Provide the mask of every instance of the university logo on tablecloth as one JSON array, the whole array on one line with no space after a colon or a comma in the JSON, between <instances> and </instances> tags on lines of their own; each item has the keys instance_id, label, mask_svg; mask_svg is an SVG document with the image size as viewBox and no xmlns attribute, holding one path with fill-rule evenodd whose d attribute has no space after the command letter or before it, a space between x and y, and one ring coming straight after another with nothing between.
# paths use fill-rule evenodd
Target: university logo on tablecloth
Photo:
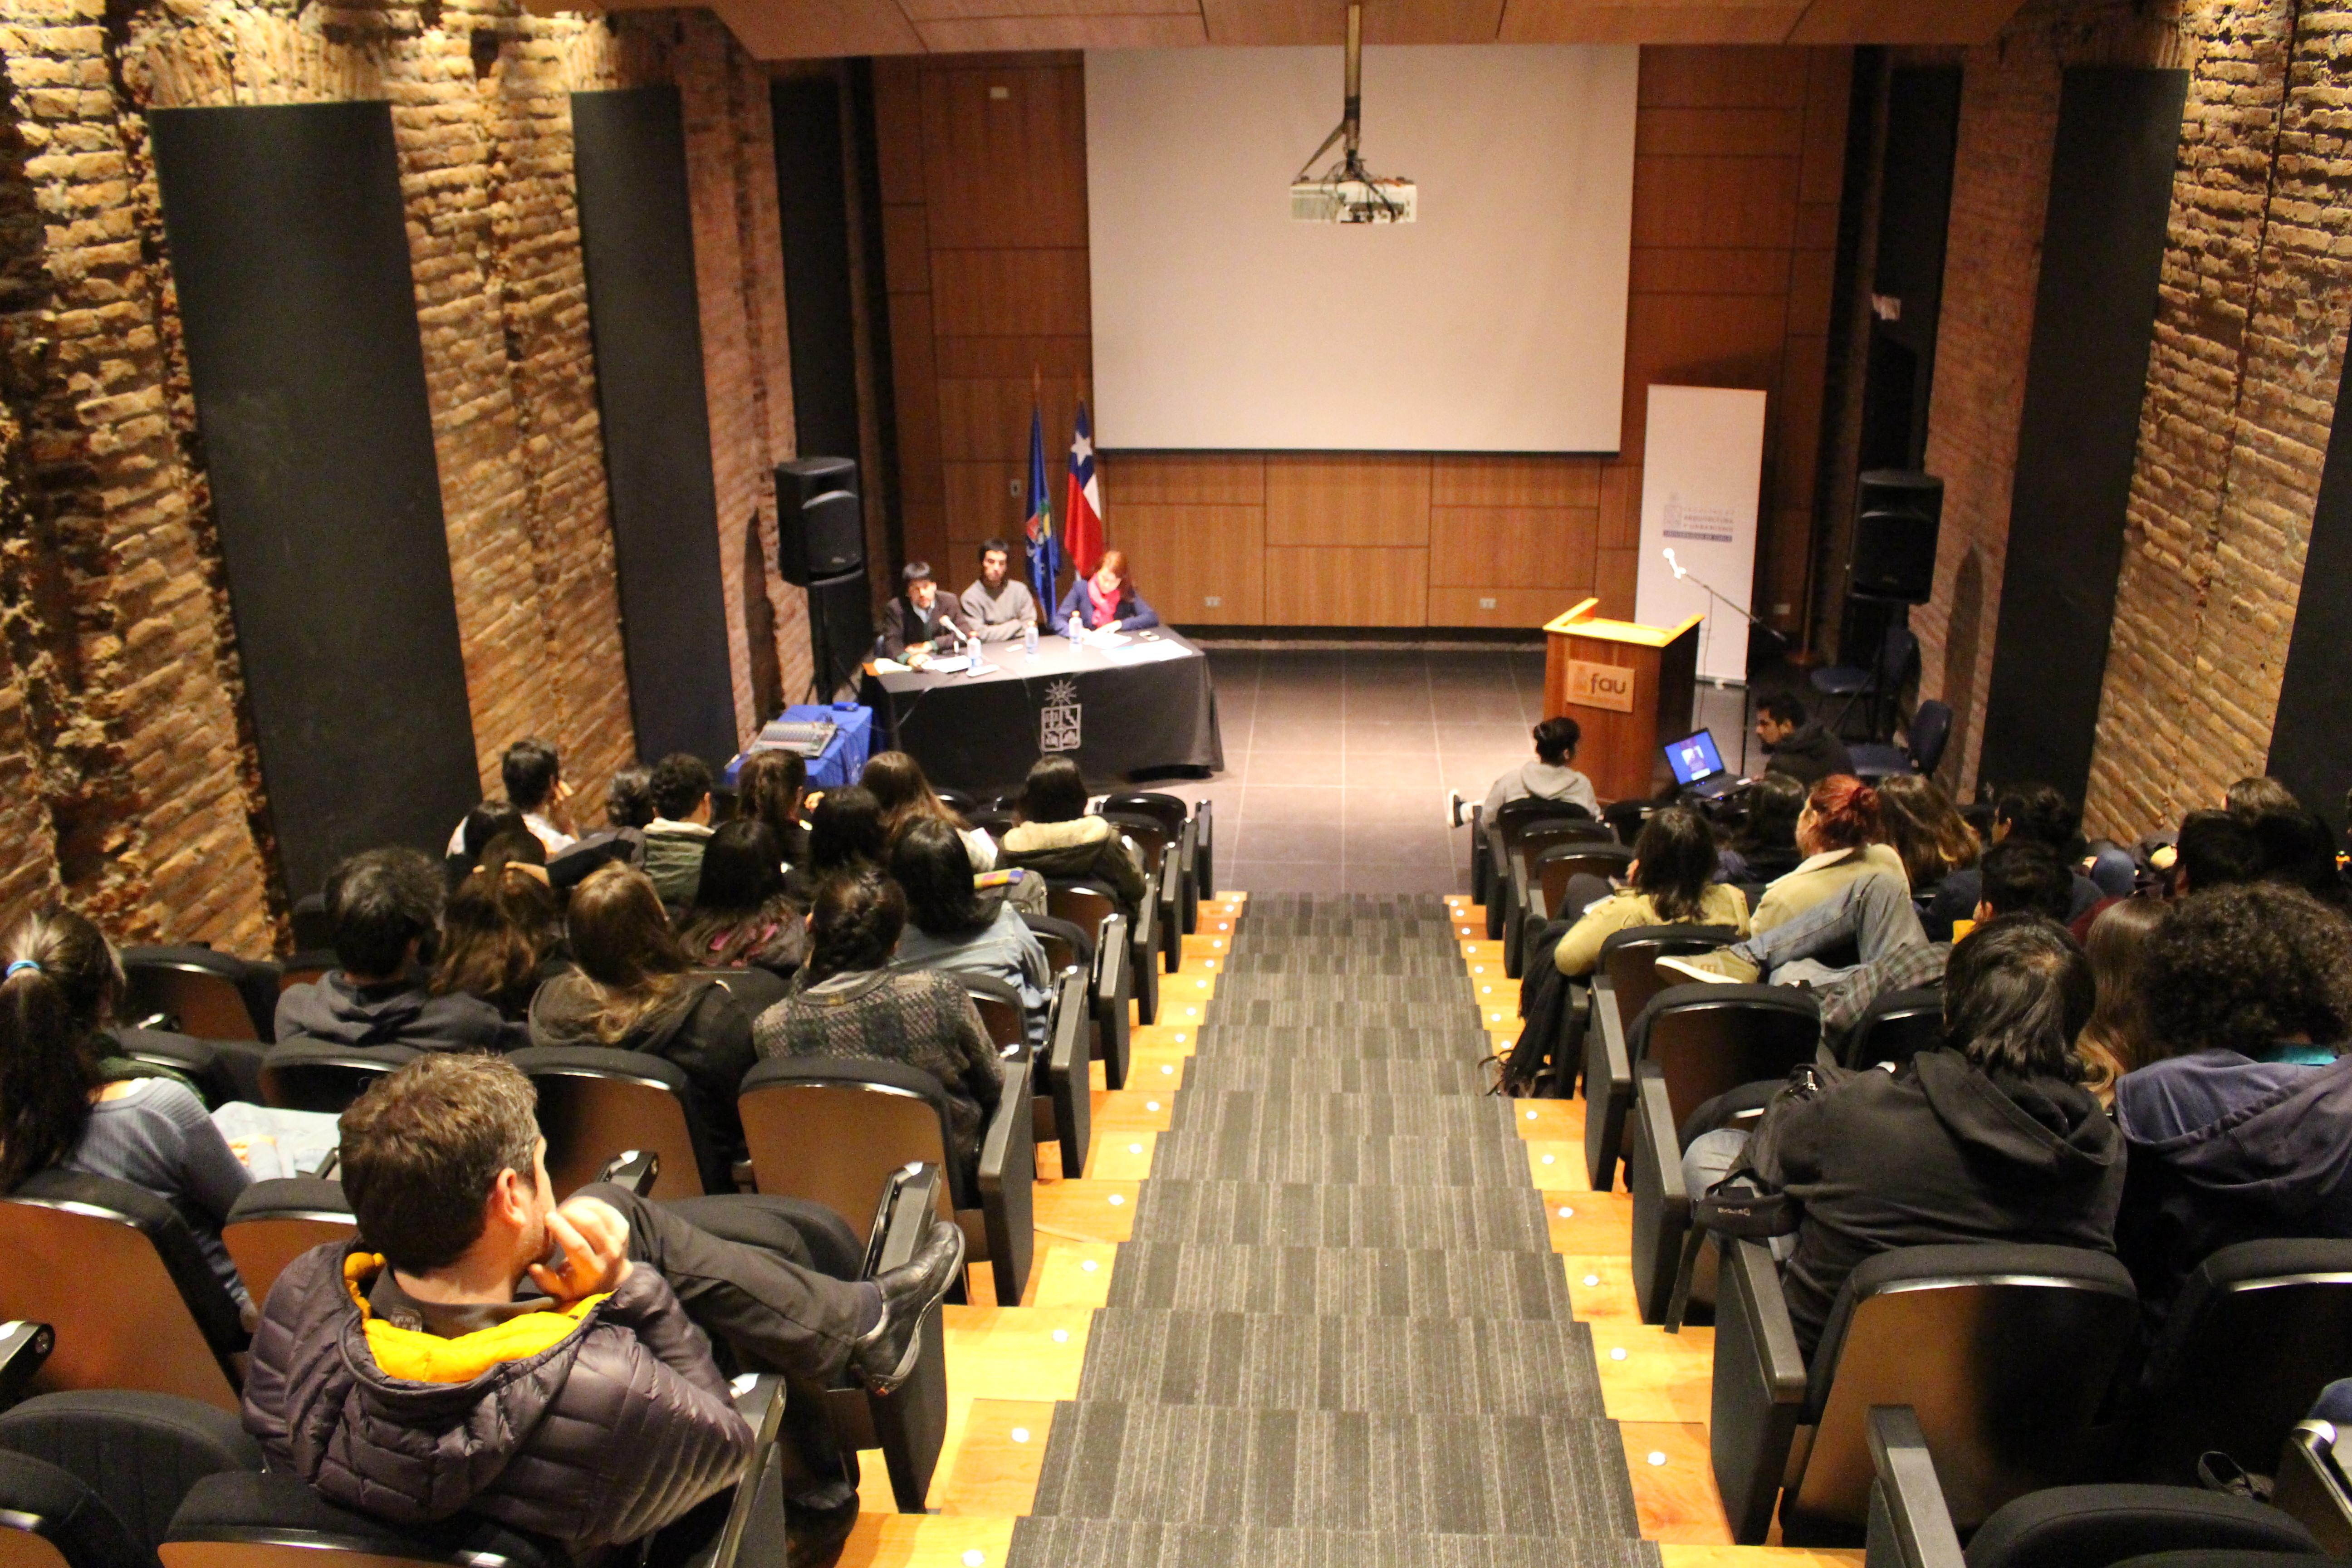
<instances>
[{"instance_id":1,"label":"university logo on tablecloth","mask_svg":"<svg viewBox=\"0 0 2352 1568\"><path fill-rule=\"evenodd\" d=\"M1081 710L1074 680L1060 680L1048 685L1045 706L1041 709L1040 752L1049 754L1077 750L1081 744Z\"/></svg>"}]
</instances>

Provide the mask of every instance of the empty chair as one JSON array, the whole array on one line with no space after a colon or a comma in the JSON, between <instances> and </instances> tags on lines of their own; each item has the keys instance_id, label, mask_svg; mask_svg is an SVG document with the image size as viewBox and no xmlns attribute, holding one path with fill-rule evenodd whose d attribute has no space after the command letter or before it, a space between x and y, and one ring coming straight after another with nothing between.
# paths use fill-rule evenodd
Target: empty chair
<instances>
[{"instance_id":1,"label":"empty chair","mask_svg":"<svg viewBox=\"0 0 2352 1568\"><path fill-rule=\"evenodd\" d=\"M1487 939L1496 941L1504 935L1507 908L1511 900L1512 879L1511 851L1519 836L1536 823L1552 821L1592 821L1591 814L1577 803L1533 796L1508 801L1490 818L1483 816L1483 806L1472 807L1471 824L1473 896L1487 909Z\"/></svg>"},{"instance_id":2,"label":"empty chair","mask_svg":"<svg viewBox=\"0 0 2352 1568\"><path fill-rule=\"evenodd\" d=\"M895 1173L916 1162L938 1165L949 1173L938 1211L964 1228L972 1259L991 1262L998 1305L1018 1305L1027 1281L1034 1244L1034 1118L1028 1062L1007 1062L998 1105L986 1122L972 1166L954 1158L947 1093L930 1073L898 1063L862 1058L773 1057L761 1061L746 1078L739 1101L758 1191L820 1202L854 1225L874 1212Z\"/></svg>"},{"instance_id":3,"label":"empty chair","mask_svg":"<svg viewBox=\"0 0 2352 1568\"><path fill-rule=\"evenodd\" d=\"M1623 876L1634 858L1632 850L1621 845L1570 841L1541 845L1525 863L1525 878L1516 888L1516 898L1507 915L1503 938L1507 976L1517 978L1523 973L1528 948L1535 933L1552 920L1574 920L1582 910L1567 907L1570 881L1580 875L1606 880Z\"/></svg>"},{"instance_id":4,"label":"empty chair","mask_svg":"<svg viewBox=\"0 0 2352 1568\"><path fill-rule=\"evenodd\" d=\"M194 946L129 946L121 954L128 990L124 1006L125 1020L137 1026L211 1039L264 1041L274 1039L272 1026L278 986L277 967Z\"/></svg>"},{"instance_id":5,"label":"empty chair","mask_svg":"<svg viewBox=\"0 0 2352 1568\"><path fill-rule=\"evenodd\" d=\"M404 1046L351 1047L308 1039L299 1039L271 1047L262 1059L259 1088L265 1103L273 1107L340 1114L376 1080L419 1054L415 1048Z\"/></svg>"},{"instance_id":6,"label":"empty chair","mask_svg":"<svg viewBox=\"0 0 2352 1568\"><path fill-rule=\"evenodd\" d=\"M195 1401L142 1391L109 1390L44 1394L0 1415L0 1461L20 1458L55 1468L88 1492L84 1506L103 1511L127 1543L127 1555L98 1560L97 1568L118 1568L131 1563L152 1564L180 1504L194 1486L209 1475L260 1470L262 1451L234 1415ZM0 1517L24 1510L21 1500L10 1497L5 1464L0 1464ZM46 1515L70 1531L74 1511ZM0 1560L17 1561L0 1544Z\"/></svg>"},{"instance_id":7,"label":"empty chair","mask_svg":"<svg viewBox=\"0 0 2352 1568\"><path fill-rule=\"evenodd\" d=\"M547 1142L545 1160L552 1187L561 1198L598 1179L606 1163L626 1150L656 1154L660 1167L649 1196L670 1200L734 1190L727 1154L702 1123L686 1071L666 1059L647 1053L597 1047L530 1047L510 1053L507 1058L530 1078L538 1094L538 1121Z\"/></svg>"},{"instance_id":8,"label":"empty chair","mask_svg":"<svg viewBox=\"0 0 2352 1568\"><path fill-rule=\"evenodd\" d=\"M1901 1066L1921 1052L1940 1047L1943 1041L1943 993L1937 988L1925 987L1890 992L1878 996L1849 1031L1839 1055L1843 1066L1858 1069L1886 1062Z\"/></svg>"},{"instance_id":9,"label":"empty chair","mask_svg":"<svg viewBox=\"0 0 2352 1568\"><path fill-rule=\"evenodd\" d=\"M1907 726L1907 742L1903 748L1875 742L1850 744L1849 754L1858 775L1868 781L1902 773L1934 774L1949 740L1954 712L1945 702L1931 699L1919 702Z\"/></svg>"},{"instance_id":10,"label":"empty chair","mask_svg":"<svg viewBox=\"0 0 2352 1568\"><path fill-rule=\"evenodd\" d=\"M1658 1079L1666 1125L1677 1127L1701 1103L1740 1084L1782 1078L1794 1064L1815 1058L1820 1031L1818 1005L1809 992L1792 987L1690 984L1661 990L1622 1035L1613 1026L1597 1036L1597 1052L1588 1061L1584 1139L1589 1175L1595 1191L1612 1189L1637 1078ZM1614 994L1596 988L1594 1006L1615 1005Z\"/></svg>"},{"instance_id":11,"label":"empty chair","mask_svg":"<svg viewBox=\"0 0 2352 1568\"><path fill-rule=\"evenodd\" d=\"M992 976L958 972L950 974L968 994L999 1051L1015 1055L1024 1049L1026 1040L1026 1014L1020 994L1013 985Z\"/></svg>"},{"instance_id":12,"label":"empty chair","mask_svg":"<svg viewBox=\"0 0 2352 1568\"><path fill-rule=\"evenodd\" d=\"M1195 880L1202 898L1214 898L1218 890L1214 874L1213 819L1213 802L1203 799L1195 803L1192 823L1195 845L1193 859Z\"/></svg>"},{"instance_id":13,"label":"empty chair","mask_svg":"<svg viewBox=\"0 0 2352 1568\"><path fill-rule=\"evenodd\" d=\"M1828 725L1832 734L1840 731L1856 702L1865 703L1871 739L1876 740L1882 731L1882 711L1918 672L1919 650L1916 635L1900 624L1890 624L1870 666L1831 666L1813 670L1808 681L1822 695L1846 699Z\"/></svg>"},{"instance_id":14,"label":"empty chair","mask_svg":"<svg viewBox=\"0 0 2352 1568\"><path fill-rule=\"evenodd\" d=\"M267 1049L257 1042L215 1042L181 1034L119 1026L110 1031L120 1057L149 1066L165 1068L189 1080L211 1108L228 1100L241 1099L259 1102L259 1067Z\"/></svg>"},{"instance_id":15,"label":"empty chair","mask_svg":"<svg viewBox=\"0 0 2352 1568\"><path fill-rule=\"evenodd\" d=\"M1076 969L1062 973L1056 984L1045 1054L1034 1070L1036 1142L1057 1143L1063 1179L1084 1176L1091 1133L1091 1084L1089 1044L1092 1013L1087 976Z\"/></svg>"},{"instance_id":16,"label":"empty chair","mask_svg":"<svg viewBox=\"0 0 2352 1568\"><path fill-rule=\"evenodd\" d=\"M1130 1024L1134 983L1124 916L1113 913L1103 921L1088 984L1094 1023L1092 1058L1104 1065L1106 1089L1123 1089L1128 1080L1130 1057Z\"/></svg>"},{"instance_id":17,"label":"empty chair","mask_svg":"<svg viewBox=\"0 0 2352 1568\"><path fill-rule=\"evenodd\" d=\"M247 1343L236 1303L206 1260L188 1226L170 1203L128 1183L59 1169L35 1173L0 1203L0 1319L49 1323L57 1331L55 1349L31 1384L40 1390L140 1389L187 1397L235 1412L240 1381L234 1359Z\"/></svg>"},{"instance_id":18,"label":"empty chair","mask_svg":"<svg viewBox=\"0 0 2352 1568\"><path fill-rule=\"evenodd\" d=\"M2108 1568L2147 1553L2180 1551L2217 1551L2311 1555L2323 1550L2312 1532L2283 1510L2246 1498L2193 1488L2121 1484L2061 1486L2030 1493L2004 1504L1981 1523L1963 1553L1927 1440L1912 1406L1891 1405L1870 1412L1867 1433L1874 1475L1866 1543L1869 1563L1885 1568Z\"/></svg>"},{"instance_id":19,"label":"empty chair","mask_svg":"<svg viewBox=\"0 0 2352 1568\"><path fill-rule=\"evenodd\" d=\"M1181 798L1159 792L1122 792L1107 795L1100 809L1107 815L1124 814L1151 817L1168 836L1174 859L1174 874L1163 874L1162 880L1174 909L1173 935L1180 937L1196 930L1199 890L1197 829Z\"/></svg>"},{"instance_id":20,"label":"empty chair","mask_svg":"<svg viewBox=\"0 0 2352 1568\"><path fill-rule=\"evenodd\" d=\"M257 1307L262 1305L277 1278L297 1258L313 1247L347 1238L355 1230L355 1222L339 1181L313 1176L260 1180L238 1195L223 1227L223 1242Z\"/></svg>"},{"instance_id":21,"label":"empty chair","mask_svg":"<svg viewBox=\"0 0 2352 1568\"><path fill-rule=\"evenodd\" d=\"M2211 1450L2227 1454L2248 1471L2265 1472L2327 1383L2352 1372L2352 1240L2272 1239L2237 1243L2212 1253L2190 1274L2167 1315L2162 1334L2149 1354L2124 1426L2139 1439L2134 1472L2142 1480L2194 1485L2200 1456Z\"/></svg>"},{"instance_id":22,"label":"empty chair","mask_svg":"<svg viewBox=\"0 0 2352 1568\"><path fill-rule=\"evenodd\" d=\"M1149 1026L1157 1022L1158 976L1154 910L1148 902L1133 925L1128 924L1113 891L1100 884L1048 879L1048 912L1087 929L1102 931L1108 919L1118 914L1127 939L1125 965L1138 1023ZM1111 1087L1122 1087L1124 1072Z\"/></svg>"},{"instance_id":23,"label":"empty chair","mask_svg":"<svg viewBox=\"0 0 2352 1568\"><path fill-rule=\"evenodd\" d=\"M2087 1436L2137 1314L2130 1276L2112 1256L2073 1248L2007 1244L1912 1247L1881 1253L1857 1267L1837 1296L1810 1368L1801 1357L1775 1265L1763 1246L1744 1239L1725 1244L1719 1273L1709 1436L1713 1468L1736 1542L1761 1545L1777 1510L1787 1545L1857 1543L1869 1512L1874 1472L1866 1432L1874 1405L1913 1406L1958 1531L1965 1535L2014 1497L2080 1479L2087 1468Z\"/></svg>"}]
</instances>

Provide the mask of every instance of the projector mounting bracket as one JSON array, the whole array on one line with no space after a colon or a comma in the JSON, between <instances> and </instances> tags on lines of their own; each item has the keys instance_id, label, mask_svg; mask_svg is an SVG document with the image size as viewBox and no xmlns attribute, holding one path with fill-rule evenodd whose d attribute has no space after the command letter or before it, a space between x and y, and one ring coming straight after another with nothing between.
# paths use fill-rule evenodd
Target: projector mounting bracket
<instances>
[{"instance_id":1,"label":"projector mounting bracket","mask_svg":"<svg viewBox=\"0 0 2352 1568\"><path fill-rule=\"evenodd\" d=\"M1345 141L1343 163L1334 174L1337 177L1369 183L1370 176L1364 172L1360 154L1360 123L1361 5L1352 0L1348 8L1345 58L1345 87L1342 121L1306 162L1296 179L1300 183L1309 179L1315 163L1337 143Z\"/></svg>"}]
</instances>

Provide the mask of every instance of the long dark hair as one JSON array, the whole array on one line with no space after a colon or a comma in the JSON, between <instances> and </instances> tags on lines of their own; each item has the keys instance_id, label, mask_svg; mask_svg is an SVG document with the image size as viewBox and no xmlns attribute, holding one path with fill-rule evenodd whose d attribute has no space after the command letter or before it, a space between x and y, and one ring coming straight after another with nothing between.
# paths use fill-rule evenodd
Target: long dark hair
<instances>
[{"instance_id":1,"label":"long dark hair","mask_svg":"<svg viewBox=\"0 0 2352 1568\"><path fill-rule=\"evenodd\" d=\"M1768 772L1752 783L1748 791L1747 816L1733 840L1733 847L1748 858L1762 853L1795 852L1795 826L1808 797L1802 782L1787 773Z\"/></svg>"},{"instance_id":2,"label":"long dark hair","mask_svg":"<svg viewBox=\"0 0 2352 1568\"><path fill-rule=\"evenodd\" d=\"M670 928L658 894L649 878L635 868L614 862L591 874L573 892L568 925L573 954L583 973L598 989L601 1004L594 1029L601 1043L616 1044L682 992L689 961Z\"/></svg>"},{"instance_id":3,"label":"long dark hair","mask_svg":"<svg viewBox=\"0 0 2352 1568\"><path fill-rule=\"evenodd\" d=\"M723 966L744 963L751 954L772 944L782 928L799 920L801 914L785 896L777 837L762 820L736 820L719 827L706 844L700 878L690 917L679 938L682 947L695 961Z\"/></svg>"},{"instance_id":4,"label":"long dark hair","mask_svg":"<svg viewBox=\"0 0 2352 1568\"><path fill-rule=\"evenodd\" d=\"M847 872L859 867L878 867L887 857L887 839L882 824L880 805L871 792L858 785L828 792L810 815L811 834L808 872L819 877Z\"/></svg>"},{"instance_id":5,"label":"long dark hair","mask_svg":"<svg viewBox=\"0 0 2352 1568\"><path fill-rule=\"evenodd\" d=\"M940 800L916 759L904 752L893 751L876 754L869 760L860 776L860 784L873 794L880 806L885 834L894 837L912 821L926 818L944 823L958 830L968 829L971 825Z\"/></svg>"},{"instance_id":6,"label":"long dark hair","mask_svg":"<svg viewBox=\"0 0 2352 1568\"><path fill-rule=\"evenodd\" d=\"M445 903L437 962L428 988L435 996L463 993L490 1003L510 1016L521 1016L538 983L540 966L554 943L558 902L543 874L536 875L518 859L478 868L460 880Z\"/></svg>"},{"instance_id":7,"label":"long dark hair","mask_svg":"<svg viewBox=\"0 0 2352 1568\"><path fill-rule=\"evenodd\" d=\"M1946 1042L1987 1072L2081 1082L2086 1075L2073 1046L2094 1009L2095 989L2088 960L2063 927L2040 914L2007 914L1990 920L1952 948L1945 979L1944 1018Z\"/></svg>"},{"instance_id":8,"label":"long dark hair","mask_svg":"<svg viewBox=\"0 0 2352 1568\"><path fill-rule=\"evenodd\" d=\"M765 823L781 845L798 820L797 813L805 791L806 761L796 752L779 751L756 752L745 760L737 778L735 812L738 819Z\"/></svg>"},{"instance_id":9,"label":"long dark hair","mask_svg":"<svg viewBox=\"0 0 2352 1568\"><path fill-rule=\"evenodd\" d=\"M811 985L839 973L878 969L887 963L904 929L907 900L896 881L870 867L828 879L819 889L814 907L810 952L801 974Z\"/></svg>"},{"instance_id":10,"label":"long dark hair","mask_svg":"<svg viewBox=\"0 0 2352 1568\"><path fill-rule=\"evenodd\" d=\"M908 822L893 845L889 870L904 891L913 924L929 936L954 940L976 933L994 921L994 909L984 907L975 889L968 849L951 826L935 819L919 818Z\"/></svg>"},{"instance_id":11,"label":"long dark hair","mask_svg":"<svg viewBox=\"0 0 2352 1568\"><path fill-rule=\"evenodd\" d=\"M89 1121L91 1095L101 1084L99 1029L123 993L120 961L94 925L77 913L59 908L31 914L11 930L4 947L8 971L0 984L0 1193L12 1190L27 1176L56 1163L72 1151Z\"/></svg>"},{"instance_id":12,"label":"long dark hair","mask_svg":"<svg viewBox=\"0 0 2352 1568\"><path fill-rule=\"evenodd\" d=\"M1649 898L1661 922L1673 924L1701 919L1703 895L1717 867L1717 853L1709 826L1694 811L1679 806L1669 806L1654 813L1642 827L1634 847L1638 868L1633 879L1634 889Z\"/></svg>"},{"instance_id":13,"label":"long dark hair","mask_svg":"<svg viewBox=\"0 0 2352 1568\"><path fill-rule=\"evenodd\" d=\"M1085 815L1087 795L1083 775L1076 763L1066 756L1050 756L1034 763L1026 776L1017 812L1023 821L1040 824L1074 820Z\"/></svg>"}]
</instances>

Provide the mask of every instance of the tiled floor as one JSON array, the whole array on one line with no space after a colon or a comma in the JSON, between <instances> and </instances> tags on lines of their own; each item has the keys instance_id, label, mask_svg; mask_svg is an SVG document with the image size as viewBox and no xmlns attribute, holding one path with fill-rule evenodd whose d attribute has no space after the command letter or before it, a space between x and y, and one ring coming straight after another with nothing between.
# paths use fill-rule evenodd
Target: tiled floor
<instances>
[{"instance_id":1,"label":"tiled floor","mask_svg":"<svg viewBox=\"0 0 2352 1568\"><path fill-rule=\"evenodd\" d=\"M1444 817L1449 787L1475 799L1497 773L1529 755L1528 731L1540 713L1543 656L1540 648L1467 652L1395 650L1212 653L1227 771L1183 791L1216 801L1220 883L1244 890L1310 892L1452 892L1466 888L1467 831L1448 829Z\"/></svg>"},{"instance_id":2,"label":"tiled floor","mask_svg":"<svg viewBox=\"0 0 2352 1568\"><path fill-rule=\"evenodd\" d=\"M1480 800L1496 775L1532 756L1529 730L1541 716L1543 650L1532 647L1472 651L1393 649L1266 651L1210 649L1227 768L1210 781L1171 787L1215 801L1219 883L1256 892L1393 893L1467 891L1468 833L1444 822L1448 790ZM1743 721L1741 694L1701 688L1697 706L1736 769Z\"/></svg>"}]
</instances>

